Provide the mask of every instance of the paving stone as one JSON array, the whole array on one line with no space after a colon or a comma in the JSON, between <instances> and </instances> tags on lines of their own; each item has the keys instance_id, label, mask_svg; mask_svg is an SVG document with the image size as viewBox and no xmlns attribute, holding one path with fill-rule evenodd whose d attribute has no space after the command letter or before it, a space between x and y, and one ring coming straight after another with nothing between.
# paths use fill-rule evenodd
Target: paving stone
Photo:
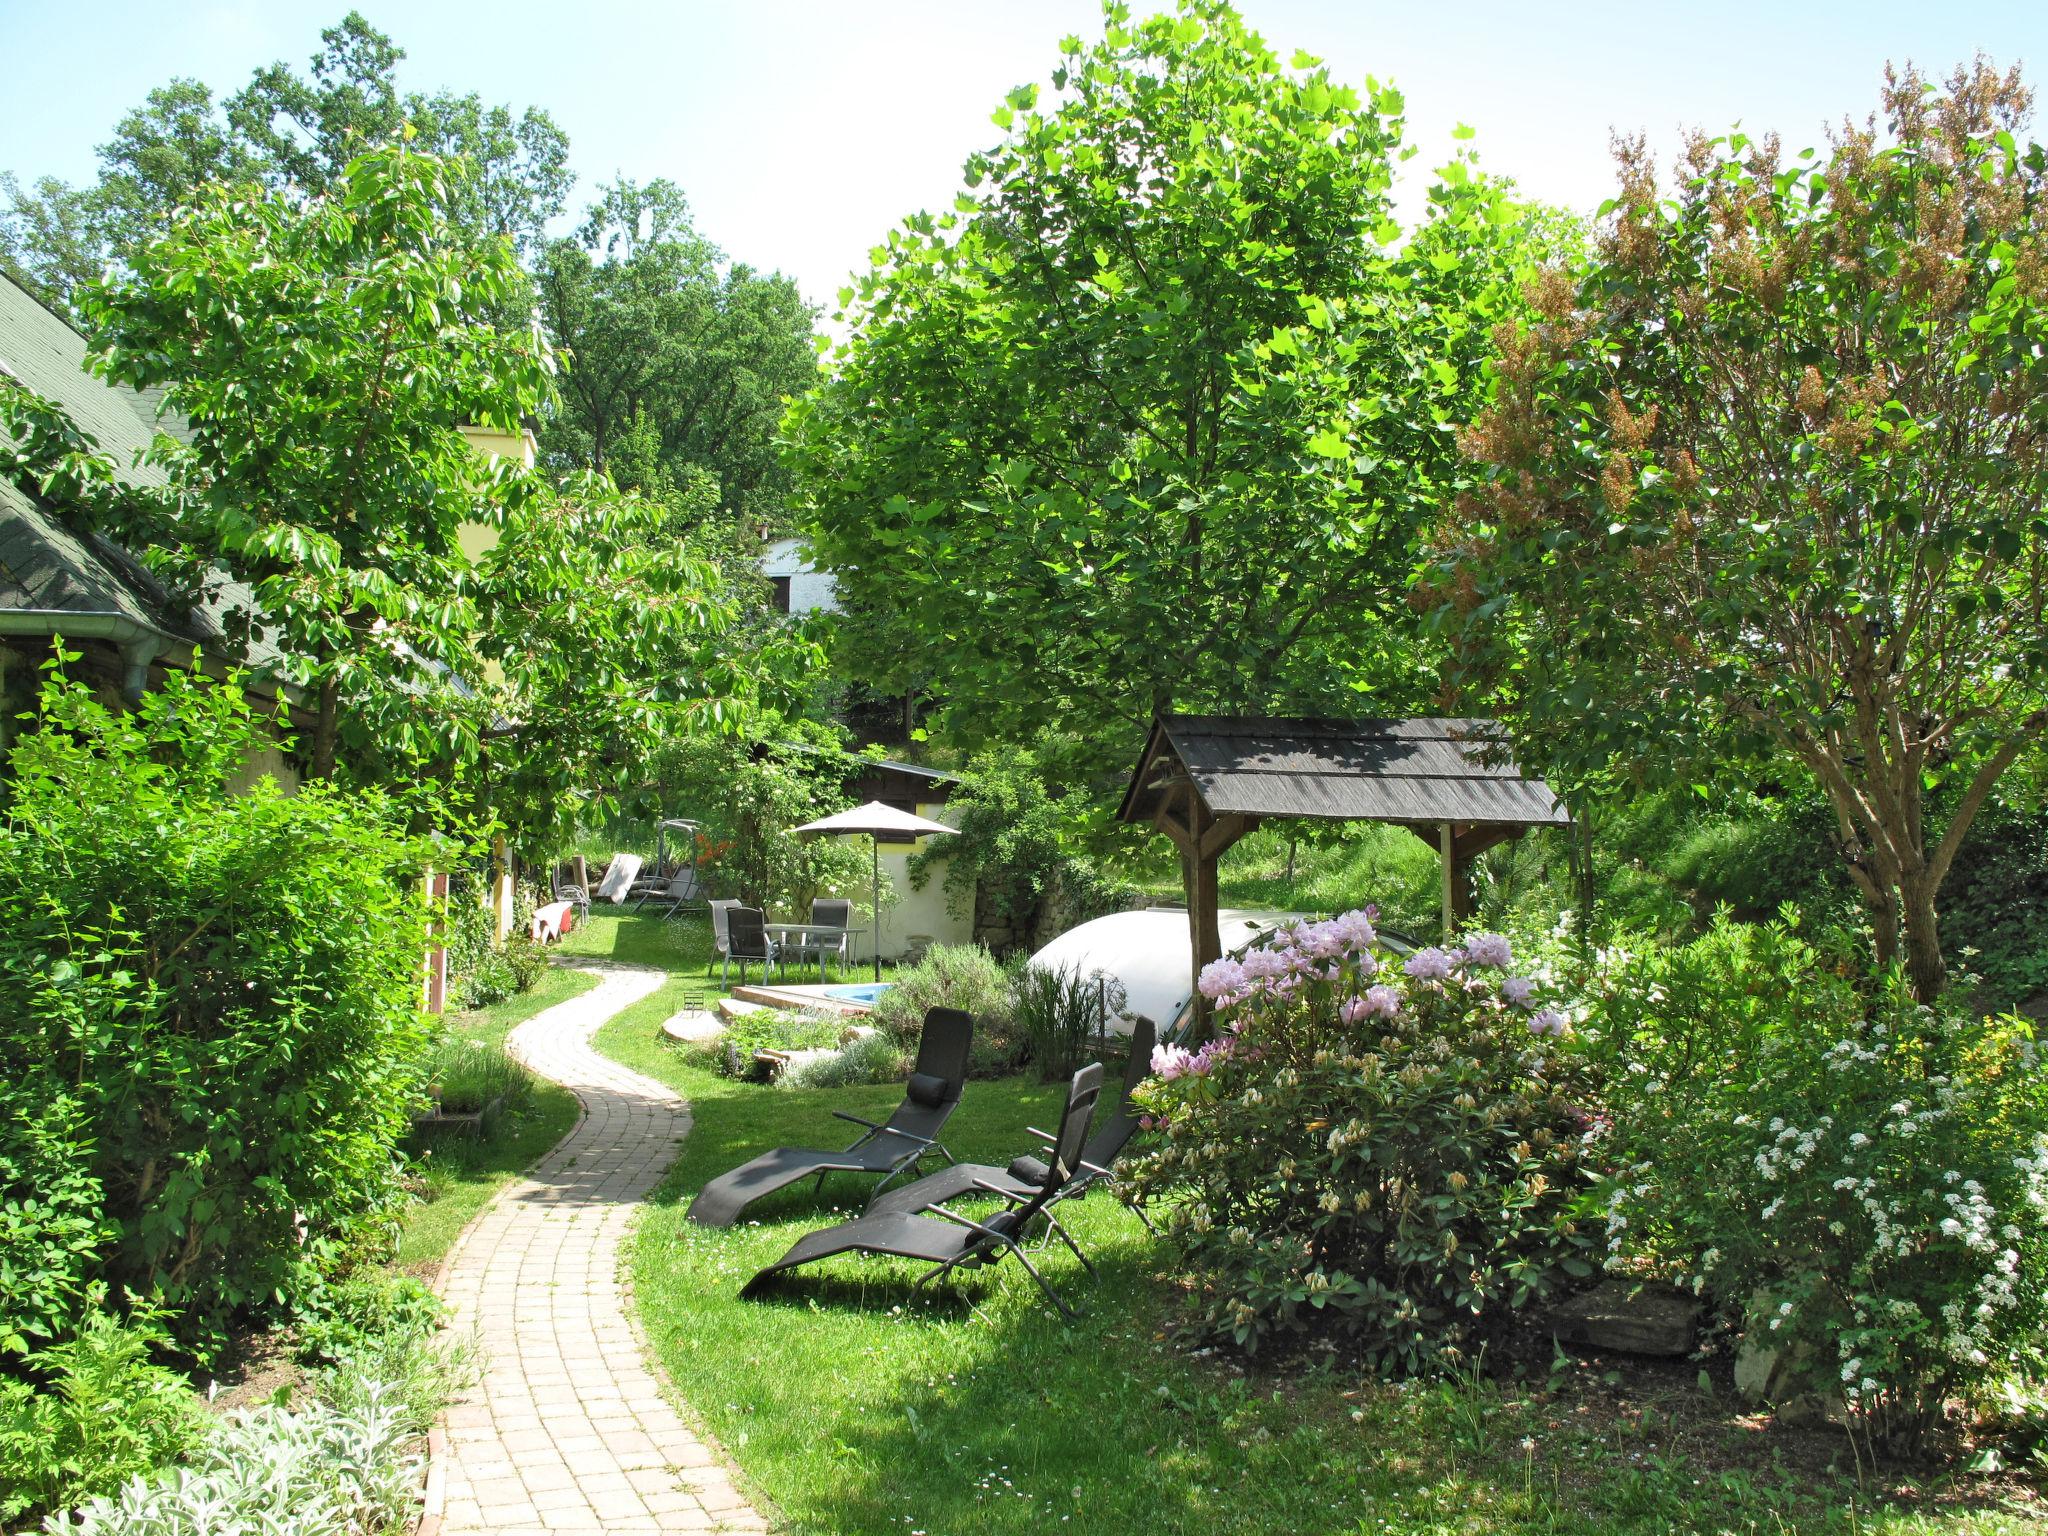
<instances>
[{"instance_id":1,"label":"paving stone","mask_svg":"<svg viewBox=\"0 0 2048 1536\"><path fill-rule=\"evenodd\" d=\"M595 1053L588 1041L602 1024L664 983L660 972L606 966L595 989L541 1013L511 1033L507 1048L536 1072L572 1089L583 1106L583 1120L526 1178L503 1191L451 1255L444 1285L458 1332L475 1331L488 1362L481 1382L450 1409L445 1536L566 1536L571 1533L766 1531L766 1522L739 1496L724 1468L668 1402L624 1319L628 1295L621 1277L622 1245L642 1202L673 1161L690 1126L687 1106L668 1089Z\"/></svg>"}]
</instances>

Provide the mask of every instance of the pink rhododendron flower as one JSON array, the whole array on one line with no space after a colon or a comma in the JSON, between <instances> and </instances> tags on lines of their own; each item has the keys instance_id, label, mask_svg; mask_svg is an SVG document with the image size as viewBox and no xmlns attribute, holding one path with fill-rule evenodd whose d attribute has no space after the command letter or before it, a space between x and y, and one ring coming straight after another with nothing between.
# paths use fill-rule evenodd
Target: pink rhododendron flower
<instances>
[{"instance_id":1,"label":"pink rhododendron flower","mask_svg":"<svg viewBox=\"0 0 2048 1536\"><path fill-rule=\"evenodd\" d=\"M1300 932L1299 943L1305 953L1318 960L1333 959L1342 953L1346 942L1345 935L1334 922L1313 924Z\"/></svg>"},{"instance_id":2,"label":"pink rhododendron flower","mask_svg":"<svg viewBox=\"0 0 2048 1536\"><path fill-rule=\"evenodd\" d=\"M1450 976L1452 968L1452 957L1442 948L1432 946L1417 951L1408 957L1404 965L1405 974L1418 980L1444 980Z\"/></svg>"},{"instance_id":3,"label":"pink rhododendron flower","mask_svg":"<svg viewBox=\"0 0 2048 1536\"><path fill-rule=\"evenodd\" d=\"M1563 1036L1567 1028L1567 1021L1562 1013L1552 1008L1545 1008L1533 1014L1527 1022L1528 1029L1534 1034L1539 1035Z\"/></svg>"},{"instance_id":4,"label":"pink rhododendron flower","mask_svg":"<svg viewBox=\"0 0 2048 1536\"><path fill-rule=\"evenodd\" d=\"M1199 979L1199 989L1204 997L1214 1000L1242 991L1247 985L1249 980L1243 967L1237 960L1226 958L1215 961L1204 967Z\"/></svg>"},{"instance_id":5,"label":"pink rhododendron flower","mask_svg":"<svg viewBox=\"0 0 2048 1536\"><path fill-rule=\"evenodd\" d=\"M1469 964L1504 969L1511 963L1511 944L1505 936L1492 933L1470 935L1463 943L1464 960Z\"/></svg>"},{"instance_id":6,"label":"pink rhododendron flower","mask_svg":"<svg viewBox=\"0 0 2048 1536\"><path fill-rule=\"evenodd\" d=\"M1363 950L1375 943L1377 937L1370 915L1365 911L1353 910L1331 920L1329 926L1343 942L1356 949Z\"/></svg>"},{"instance_id":7,"label":"pink rhododendron flower","mask_svg":"<svg viewBox=\"0 0 2048 1536\"><path fill-rule=\"evenodd\" d=\"M1500 991L1502 998L1513 1006L1525 1008L1529 1006L1535 987L1534 979L1526 977L1509 977L1501 983Z\"/></svg>"},{"instance_id":8,"label":"pink rhododendron flower","mask_svg":"<svg viewBox=\"0 0 2048 1536\"><path fill-rule=\"evenodd\" d=\"M1152 1073L1164 1080L1171 1081L1185 1074L1193 1058L1192 1053L1177 1045L1163 1044L1155 1047L1151 1060Z\"/></svg>"},{"instance_id":9,"label":"pink rhododendron flower","mask_svg":"<svg viewBox=\"0 0 2048 1536\"><path fill-rule=\"evenodd\" d=\"M1394 986L1379 984L1368 988L1362 998L1369 1014L1390 1019L1399 1013L1402 1001L1401 993Z\"/></svg>"},{"instance_id":10,"label":"pink rhododendron flower","mask_svg":"<svg viewBox=\"0 0 2048 1536\"><path fill-rule=\"evenodd\" d=\"M1253 949L1245 955L1241 963L1241 970L1249 982L1274 978L1284 973L1287 964L1281 955L1271 949Z\"/></svg>"}]
</instances>

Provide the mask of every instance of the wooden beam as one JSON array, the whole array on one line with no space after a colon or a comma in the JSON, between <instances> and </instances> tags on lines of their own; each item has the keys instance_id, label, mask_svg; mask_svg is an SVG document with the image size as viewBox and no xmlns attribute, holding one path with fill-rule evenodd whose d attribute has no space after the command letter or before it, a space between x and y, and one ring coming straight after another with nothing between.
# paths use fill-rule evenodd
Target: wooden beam
<instances>
[{"instance_id":1,"label":"wooden beam","mask_svg":"<svg viewBox=\"0 0 2048 1536\"><path fill-rule=\"evenodd\" d=\"M1519 839L1525 835L1527 827L1491 824L1469 827L1455 836L1459 857L1468 861L1484 851L1502 843Z\"/></svg>"},{"instance_id":2,"label":"wooden beam","mask_svg":"<svg viewBox=\"0 0 2048 1536\"><path fill-rule=\"evenodd\" d=\"M1202 836L1200 844L1201 855L1212 861L1259 825L1258 817L1236 813L1232 813L1216 819Z\"/></svg>"}]
</instances>

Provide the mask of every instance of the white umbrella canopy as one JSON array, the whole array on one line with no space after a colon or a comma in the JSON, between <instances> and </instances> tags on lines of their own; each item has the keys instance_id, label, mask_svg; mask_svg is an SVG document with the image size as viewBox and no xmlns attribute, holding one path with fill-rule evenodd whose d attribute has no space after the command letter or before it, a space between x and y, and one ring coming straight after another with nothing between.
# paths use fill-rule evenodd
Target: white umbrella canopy
<instances>
[{"instance_id":1,"label":"white umbrella canopy","mask_svg":"<svg viewBox=\"0 0 2048 1536\"><path fill-rule=\"evenodd\" d=\"M955 833L956 829L945 824L891 807L881 802L869 802L864 805L803 824L793 829L798 834L809 836L868 835L872 840L872 860L874 940L874 971L876 982L880 979L879 843L883 840L907 841L920 836Z\"/></svg>"}]
</instances>

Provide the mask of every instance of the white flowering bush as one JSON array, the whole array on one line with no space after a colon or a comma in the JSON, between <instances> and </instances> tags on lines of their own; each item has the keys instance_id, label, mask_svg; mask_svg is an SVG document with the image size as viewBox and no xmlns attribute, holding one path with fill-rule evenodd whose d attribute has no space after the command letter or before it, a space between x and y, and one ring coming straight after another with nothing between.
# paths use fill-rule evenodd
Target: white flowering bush
<instances>
[{"instance_id":1,"label":"white flowering bush","mask_svg":"<svg viewBox=\"0 0 2048 1536\"><path fill-rule=\"evenodd\" d=\"M1869 1438L1901 1450L1917 1444L1951 1398L2033 1367L2048 1312L2048 1093L2031 1026L2021 1018L1979 1019L1921 1008L1896 984L1868 994L1829 969L1790 926L1720 924L1693 945L1619 959L1596 986L1588 1045L1607 1065L1616 1173L1605 1192L1609 1246L1616 1261L1651 1260L1738 1316L1753 1340L1777 1347L1797 1389L1840 1401Z\"/></svg>"},{"instance_id":2,"label":"white flowering bush","mask_svg":"<svg viewBox=\"0 0 2048 1536\"><path fill-rule=\"evenodd\" d=\"M1598 1218L1582 1229L1577 1209L1590 1195L1581 1157L1592 1124L1589 1086L1565 1011L1546 1003L1535 980L1512 974L1510 944L1498 935L1474 935L1458 949L1425 949L1399 963L1376 952L1370 914L1353 912L1330 922L1283 929L1266 946L1207 968L1200 987L1214 1003L1221 1033L1196 1051L1162 1046L1137 1097L1156 1135L1131 1174L1137 1191L1164 1206L1169 1226L1197 1276L1205 1324L1249 1349L1277 1336L1320 1328L1350 1341L1387 1374L1433 1370L1469 1355L1490 1329L1574 1278L1597 1274Z\"/></svg>"}]
</instances>

